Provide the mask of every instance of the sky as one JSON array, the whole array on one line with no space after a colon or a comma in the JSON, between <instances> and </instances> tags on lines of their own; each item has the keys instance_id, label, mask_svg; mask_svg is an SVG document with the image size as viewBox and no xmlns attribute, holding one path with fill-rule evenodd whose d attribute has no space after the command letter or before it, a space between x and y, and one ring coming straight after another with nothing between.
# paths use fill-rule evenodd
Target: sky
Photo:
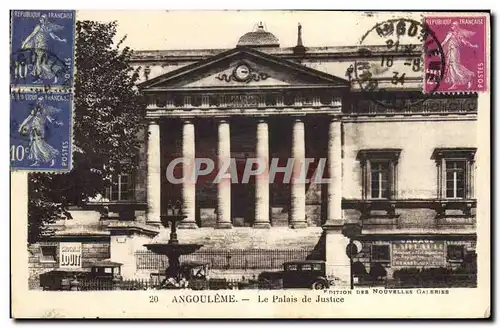
<instances>
[{"instance_id":1,"label":"sky","mask_svg":"<svg viewBox=\"0 0 500 328\"><path fill-rule=\"evenodd\" d=\"M413 18L422 21L421 15L406 12L402 13L390 13L314 11L184 11L149 10L96 11L80 10L77 14L77 19L84 20L94 20L106 22L118 21L118 30L117 39L127 35L125 44L136 50L202 49L221 48L234 48L239 38L245 33L253 30L257 23L262 21L268 31L274 34L280 41L281 47L291 47L296 45L297 39L297 26L299 22L302 26L303 40L305 47L322 46L348 46L356 45L364 34L378 23L388 19L399 17ZM371 44L377 44L375 39Z\"/></svg>"}]
</instances>

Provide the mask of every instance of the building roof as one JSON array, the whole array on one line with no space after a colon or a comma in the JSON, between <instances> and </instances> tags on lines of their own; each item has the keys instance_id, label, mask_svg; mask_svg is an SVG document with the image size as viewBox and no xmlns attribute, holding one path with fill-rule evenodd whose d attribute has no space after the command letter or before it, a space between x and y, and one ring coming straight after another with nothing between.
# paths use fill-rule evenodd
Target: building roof
<instances>
[{"instance_id":1,"label":"building roof","mask_svg":"<svg viewBox=\"0 0 500 328\"><path fill-rule=\"evenodd\" d=\"M231 49L217 49L182 49L160 50L135 50L132 59L133 62L184 62L182 61L192 62L202 60L222 53ZM329 59L336 58L351 58L364 57L359 51L361 47L357 44L352 46L340 46L308 47L306 49L305 58ZM267 47L257 47L261 51L267 54L286 59L291 59L296 58L294 51L294 47ZM389 51L386 46L374 45L368 45L362 47L378 55L402 55L402 52ZM422 49L421 45L415 45L415 50L409 51L412 56L416 56L421 54ZM247 46L245 47L256 48L255 46Z\"/></svg>"},{"instance_id":2,"label":"building roof","mask_svg":"<svg viewBox=\"0 0 500 328\"><path fill-rule=\"evenodd\" d=\"M265 62L269 65L277 66L288 69L298 77L312 79L318 83L323 83L326 85L344 88L349 87L349 82L343 79L318 70L313 69L297 63L273 56L254 48L248 47L238 47L229 50L182 67L158 76L152 79L142 82L138 87L144 90L148 89L154 91L154 88L160 87L164 88L168 87L168 83L180 78L185 78L189 73L198 76L209 67L216 65L220 65L221 62L237 59L241 60L246 59L259 60Z\"/></svg>"},{"instance_id":3,"label":"building roof","mask_svg":"<svg viewBox=\"0 0 500 328\"><path fill-rule=\"evenodd\" d=\"M244 34L239 40L236 47L279 47L279 41L277 37L271 33L265 30L263 23L259 23L256 30Z\"/></svg>"}]
</instances>

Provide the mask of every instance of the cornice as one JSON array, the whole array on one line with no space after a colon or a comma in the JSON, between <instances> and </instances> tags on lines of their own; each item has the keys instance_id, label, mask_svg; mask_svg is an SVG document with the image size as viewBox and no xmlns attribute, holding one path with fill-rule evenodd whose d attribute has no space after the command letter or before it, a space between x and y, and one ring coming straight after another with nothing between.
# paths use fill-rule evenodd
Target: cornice
<instances>
[{"instance_id":1,"label":"cornice","mask_svg":"<svg viewBox=\"0 0 500 328\"><path fill-rule=\"evenodd\" d=\"M360 53L359 49L364 49L368 50L374 54L399 57L417 56L421 56L422 45L418 44L411 44L411 51L389 51L385 45L366 45L313 47L306 47L305 55L294 55L294 47L276 48L259 48L258 50L270 55L289 60L304 61L310 60L333 59L347 59L367 57L366 52ZM193 62L202 60L222 53L232 48L227 48L223 49L189 49L167 50L135 50L131 62L141 63L150 62L163 62L167 63L172 62Z\"/></svg>"}]
</instances>

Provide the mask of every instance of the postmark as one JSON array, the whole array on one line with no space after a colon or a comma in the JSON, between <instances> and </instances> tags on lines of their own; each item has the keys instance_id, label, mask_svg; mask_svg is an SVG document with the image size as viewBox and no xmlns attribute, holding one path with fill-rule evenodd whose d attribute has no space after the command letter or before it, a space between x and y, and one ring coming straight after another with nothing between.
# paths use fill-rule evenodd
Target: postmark
<instances>
[{"instance_id":1,"label":"postmark","mask_svg":"<svg viewBox=\"0 0 500 328\"><path fill-rule=\"evenodd\" d=\"M10 138L10 158L11 168L17 170L42 171L49 171L62 172L71 170L72 156L72 93L44 93L30 92L22 93L11 93Z\"/></svg>"},{"instance_id":2,"label":"postmark","mask_svg":"<svg viewBox=\"0 0 500 328\"><path fill-rule=\"evenodd\" d=\"M361 37L359 53L364 58L356 61L353 66L353 72L361 90L374 101L382 106L400 109L410 107L426 100L429 94L437 90L444 75L445 59L443 50L433 31L426 25L413 19L399 18L381 22L375 25ZM433 87L428 89L426 94L418 95L414 97L409 96L404 99L398 98L397 93L390 92L403 88L422 92L422 79L424 85L428 85L427 80L434 81ZM376 57L368 47L374 43L379 44L383 51L378 50ZM435 69L431 72L424 72L425 68L424 63L429 63L428 66Z\"/></svg>"},{"instance_id":3,"label":"postmark","mask_svg":"<svg viewBox=\"0 0 500 328\"><path fill-rule=\"evenodd\" d=\"M75 34L75 11L45 10L12 10L11 15L11 87L25 87L32 90L44 90L71 87L73 83Z\"/></svg>"},{"instance_id":4,"label":"postmark","mask_svg":"<svg viewBox=\"0 0 500 328\"><path fill-rule=\"evenodd\" d=\"M487 90L486 57L486 19L481 16L444 16L434 17L425 17L425 22L433 32L443 49L446 62L443 79L439 82L431 80L426 80L424 86L425 92L430 92L434 91L443 92L479 92ZM425 64L426 72L433 73L432 62L426 60Z\"/></svg>"}]
</instances>

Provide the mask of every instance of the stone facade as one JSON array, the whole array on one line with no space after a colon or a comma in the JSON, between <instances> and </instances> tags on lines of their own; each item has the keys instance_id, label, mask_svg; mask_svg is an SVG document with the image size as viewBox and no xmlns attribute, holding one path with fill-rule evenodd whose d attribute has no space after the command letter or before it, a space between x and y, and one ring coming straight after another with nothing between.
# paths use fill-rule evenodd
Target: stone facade
<instances>
[{"instance_id":1,"label":"stone facade","mask_svg":"<svg viewBox=\"0 0 500 328\"><path fill-rule=\"evenodd\" d=\"M356 47L287 48L259 46L232 49L143 51L135 52L134 66L143 68L140 87L148 99L148 128L134 181L134 198L125 202L110 200L89 203L95 210L106 206L109 212L103 220L138 223L140 227L128 223L121 227L102 225L103 231L110 231L110 259L124 263L124 276L135 275L133 255L147 241L167 240L162 228L157 231L169 201L182 200L186 219L179 234L181 241L199 243L213 249L250 248L315 248L324 235L324 252L319 256L326 260L331 272L342 280L348 279L349 263L345 248L349 240L341 232L344 223L356 223L362 226L362 235L355 237L363 244L357 259L369 268L372 261L371 246L381 242L388 245L405 239L442 240L446 243L465 245L468 250L475 248L475 211L474 182L477 123L477 94L445 94L423 95L421 75L402 63L419 55L418 51L401 55L380 47L368 47L374 56L367 57ZM208 157L218 164L222 158L236 158L238 167L247 158L327 159L327 171L330 181L326 184L296 184L270 183L267 176L249 184L211 183L210 176L196 184L172 184L164 177L168 166L177 157ZM381 72L377 78L392 89L382 95L394 98L387 102L378 92L364 92L352 72L354 63L361 60L375 66L381 55L394 57L394 64L407 76L404 84L390 85L391 70ZM464 178L454 178L455 197L448 197L446 171L448 158L464 161ZM374 185L376 163L387 163L387 175ZM374 195L384 182L388 184L387 194ZM391 269L390 261L383 266ZM442 261L448 266L456 263ZM465 187L456 187L463 181Z\"/></svg>"}]
</instances>

